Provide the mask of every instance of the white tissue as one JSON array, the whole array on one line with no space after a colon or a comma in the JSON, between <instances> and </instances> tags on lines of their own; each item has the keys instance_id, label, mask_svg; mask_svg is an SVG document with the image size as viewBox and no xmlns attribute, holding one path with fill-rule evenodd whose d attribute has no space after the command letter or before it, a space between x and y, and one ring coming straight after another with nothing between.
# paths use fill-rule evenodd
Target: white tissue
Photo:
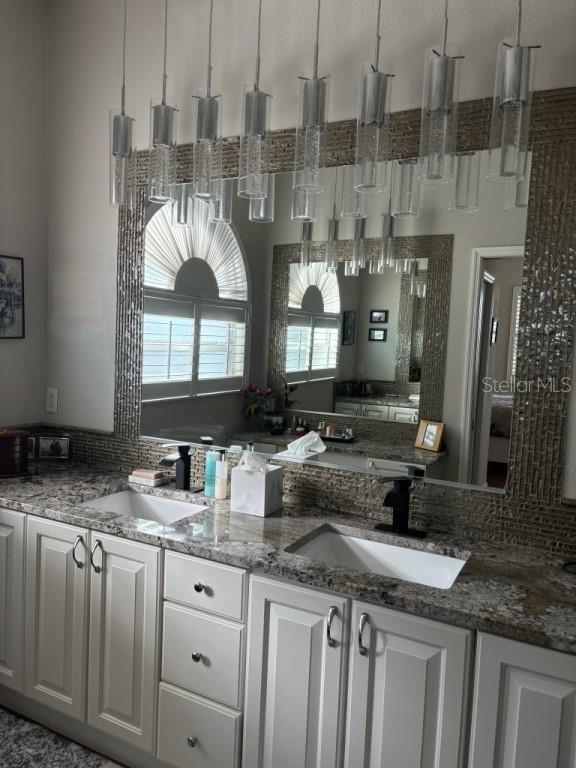
<instances>
[{"instance_id":1,"label":"white tissue","mask_svg":"<svg viewBox=\"0 0 576 768\"><path fill-rule=\"evenodd\" d=\"M326 446L316 431L311 431L299 439L298 439L288 444L287 448L287 452L290 456L298 458L305 458L313 454L318 454L326 451Z\"/></svg>"},{"instance_id":2,"label":"white tissue","mask_svg":"<svg viewBox=\"0 0 576 768\"><path fill-rule=\"evenodd\" d=\"M238 468L246 472L260 472L262 473L266 471L266 458L258 455L250 451L244 451L238 465Z\"/></svg>"}]
</instances>

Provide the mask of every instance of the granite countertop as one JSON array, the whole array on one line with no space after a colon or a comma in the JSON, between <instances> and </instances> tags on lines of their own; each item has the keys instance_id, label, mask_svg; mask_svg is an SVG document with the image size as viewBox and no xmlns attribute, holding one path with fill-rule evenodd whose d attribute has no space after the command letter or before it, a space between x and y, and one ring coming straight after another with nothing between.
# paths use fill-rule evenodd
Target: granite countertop
<instances>
[{"instance_id":1,"label":"granite countertop","mask_svg":"<svg viewBox=\"0 0 576 768\"><path fill-rule=\"evenodd\" d=\"M177 491L167 486L154 489L142 488L142 492L205 504L208 508L170 526L147 520L119 516L80 504L129 487L125 476L80 465L39 464L26 479L0 480L0 507L40 516L246 569L251 572L280 577L459 626L480 630L545 647L576 654L576 577L561 570L562 561L553 554L514 546L504 546L434 534L422 541L376 532L359 518L286 506L282 513L265 519L230 512L229 503L206 500L200 495ZM286 551L296 542L321 526L402 546L460 557L467 561L453 586L447 590L428 587L334 565L323 564Z\"/></svg>"}]
</instances>

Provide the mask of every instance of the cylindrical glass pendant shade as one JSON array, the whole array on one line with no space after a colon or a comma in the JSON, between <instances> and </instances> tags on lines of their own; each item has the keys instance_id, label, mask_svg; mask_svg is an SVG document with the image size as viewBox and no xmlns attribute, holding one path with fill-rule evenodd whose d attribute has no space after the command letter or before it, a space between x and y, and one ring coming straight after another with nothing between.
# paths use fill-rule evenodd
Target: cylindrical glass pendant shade
<instances>
[{"instance_id":1,"label":"cylindrical glass pendant shade","mask_svg":"<svg viewBox=\"0 0 576 768\"><path fill-rule=\"evenodd\" d=\"M274 222L275 203L275 192L276 178L274 174L265 174L263 177L263 189L266 193L264 198L251 198L249 204L249 220L256 223L270 223Z\"/></svg>"},{"instance_id":2,"label":"cylindrical glass pendant shade","mask_svg":"<svg viewBox=\"0 0 576 768\"><path fill-rule=\"evenodd\" d=\"M295 155L293 185L294 189L303 189L311 193L319 193L323 191L320 178L320 169L323 164L326 116L327 110L329 77L316 77L310 78L300 77L300 87L298 117L295 142Z\"/></svg>"},{"instance_id":3,"label":"cylindrical glass pendant shade","mask_svg":"<svg viewBox=\"0 0 576 768\"><path fill-rule=\"evenodd\" d=\"M358 264L358 268L361 269L365 267L367 259L366 254L366 244L365 240L366 224L366 218L357 218L354 223L353 258L352 256L352 261Z\"/></svg>"},{"instance_id":4,"label":"cylindrical glass pendant shade","mask_svg":"<svg viewBox=\"0 0 576 768\"><path fill-rule=\"evenodd\" d=\"M454 55L441 54L441 48L432 48L427 52L425 69L420 142L421 174L422 182L448 182L451 176L451 154L455 151L456 141L459 70L459 58Z\"/></svg>"},{"instance_id":5,"label":"cylindrical glass pendant shade","mask_svg":"<svg viewBox=\"0 0 576 768\"><path fill-rule=\"evenodd\" d=\"M151 124L150 133L151 139L149 161L149 200L162 204L170 201L171 189L176 180L177 111L176 107L166 104L163 100L159 103L152 100L151 105Z\"/></svg>"},{"instance_id":6,"label":"cylindrical glass pendant shade","mask_svg":"<svg viewBox=\"0 0 576 768\"><path fill-rule=\"evenodd\" d=\"M238 196L244 198L262 198L266 195L263 188L264 178L268 168L268 142L271 96L268 88L264 91L251 84L245 87L242 126L240 138Z\"/></svg>"},{"instance_id":7,"label":"cylindrical glass pendant shade","mask_svg":"<svg viewBox=\"0 0 576 768\"><path fill-rule=\"evenodd\" d=\"M300 255L300 266L305 267L311 266L310 265L312 245L313 227L313 222L303 222L301 230Z\"/></svg>"},{"instance_id":8,"label":"cylindrical glass pendant shade","mask_svg":"<svg viewBox=\"0 0 576 768\"><path fill-rule=\"evenodd\" d=\"M394 163L392 189L391 213L394 218L415 217L419 215L420 203L420 192L419 161L415 158L397 160Z\"/></svg>"},{"instance_id":9,"label":"cylindrical glass pendant shade","mask_svg":"<svg viewBox=\"0 0 576 768\"><path fill-rule=\"evenodd\" d=\"M317 195L301 187L292 189L292 212L291 217L293 221L312 222L316 221L316 205Z\"/></svg>"},{"instance_id":10,"label":"cylindrical glass pendant shade","mask_svg":"<svg viewBox=\"0 0 576 768\"><path fill-rule=\"evenodd\" d=\"M489 166L488 179L496 181L517 180L522 179L525 171L529 129L531 101L533 86L535 52L534 48L504 41L499 46L490 136Z\"/></svg>"},{"instance_id":11,"label":"cylindrical glass pendant shade","mask_svg":"<svg viewBox=\"0 0 576 768\"><path fill-rule=\"evenodd\" d=\"M133 154L133 129L134 119L121 112L111 112L110 119L111 136L110 195L110 202L112 206L128 205L131 201L131 195L135 184Z\"/></svg>"},{"instance_id":12,"label":"cylindrical glass pendant shade","mask_svg":"<svg viewBox=\"0 0 576 768\"><path fill-rule=\"evenodd\" d=\"M528 207L529 201L530 182L531 172L531 156L529 152L526 155L526 168L522 179L518 180L514 179L508 182L508 187L506 193L505 209L510 210L518 208L524 208Z\"/></svg>"},{"instance_id":13,"label":"cylindrical glass pendant shade","mask_svg":"<svg viewBox=\"0 0 576 768\"><path fill-rule=\"evenodd\" d=\"M338 241L339 237L339 221L336 219L330 219L328 223L328 239L326 245L324 264L327 272L337 272L337 267Z\"/></svg>"},{"instance_id":14,"label":"cylindrical glass pendant shade","mask_svg":"<svg viewBox=\"0 0 576 768\"><path fill-rule=\"evenodd\" d=\"M357 187L359 186L361 177L360 167L356 165L342 167L342 195L341 218L366 218L367 203L365 194L359 191Z\"/></svg>"},{"instance_id":15,"label":"cylindrical glass pendant shade","mask_svg":"<svg viewBox=\"0 0 576 768\"><path fill-rule=\"evenodd\" d=\"M353 261L346 261L344 264L344 273L345 277L357 277L359 274L359 266L357 262Z\"/></svg>"},{"instance_id":16,"label":"cylindrical glass pendant shade","mask_svg":"<svg viewBox=\"0 0 576 768\"><path fill-rule=\"evenodd\" d=\"M359 110L357 128L355 161L358 168L357 189L362 192L381 192L387 187L387 158L389 127L389 107L392 76L378 71L371 66L366 68L361 81Z\"/></svg>"},{"instance_id":17,"label":"cylindrical glass pendant shade","mask_svg":"<svg viewBox=\"0 0 576 768\"><path fill-rule=\"evenodd\" d=\"M394 221L391 214L382 214L382 223L380 251L380 255L379 262L382 264L383 268L389 268L394 265L393 252L393 229Z\"/></svg>"},{"instance_id":18,"label":"cylindrical glass pendant shade","mask_svg":"<svg viewBox=\"0 0 576 768\"><path fill-rule=\"evenodd\" d=\"M404 274L409 273L410 269L410 265L411 263L410 259L399 259L394 259L394 269L397 274Z\"/></svg>"},{"instance_id":19,"label":"cylindrical glass pendant shade","mask_svg":"<svg viewBox=\"0 0 576 768\"><path fill-rule=\"evenodd\" d=\"M194 183L178 183L172 185L171 194L172 203L171 218L171 225L178 227L192 227L194 215Z\"/></svg>"},{"instance_id":20,"label":"cylindrical glass pendant shade","mask_svg":"<svg viewBox=\"0 0 576 768\"><path fill-rule=\"evenodd\" d=\"M417 292L418 276L418 263L415 259L410 262L410 267L408 272L410 279L410 294L415 297Z\"/></svg>"},{"instance_id":21,"label":"cylindrical glass pendant shade","mask_svg":"<svg viewBox=\"0 0 576 768\"><path fill-rule=\"evenodd\" d=\"M453 176L450 186L450 200L449 207L451 211L462 212L474 212L479 210L480 155L478 152L470 151L456 152L453 158Z\"/></svg>"},{"instance_id":22,"label":"cylindrical glass pendant shade","mask_svg":"<svg viewBox=\"0 0 576 768\"><path fill-rule=\"evenodd\" d=\"M196 185L196 196L202 199L211 200L216 198L217 192L213 182L222 178L222 147L220 127L222 118L221 97L217 96L196 95L194 99L194 181Z\"/></svg>"},{"instance_id":23,"label":"cylindrical glass pendant shade","mask_svg":"<svg viewBox=\"0 0 576 768\"><path fill-rule=\"evenodd\" d=\"M231 223L232 219L233 194L235 179L231 178L213 180L213 194L212 198L209 202L209 213L208 220L211 222L216 222Z\"/></svg>"}]
</instances>

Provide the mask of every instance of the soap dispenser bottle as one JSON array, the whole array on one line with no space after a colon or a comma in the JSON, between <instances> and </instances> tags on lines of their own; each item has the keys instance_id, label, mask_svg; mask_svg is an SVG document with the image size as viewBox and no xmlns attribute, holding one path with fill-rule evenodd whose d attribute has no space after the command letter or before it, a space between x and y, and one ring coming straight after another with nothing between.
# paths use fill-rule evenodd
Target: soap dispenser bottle
<instances>
[{"instance_id":1,"label":"soap dispenser bottle","mask_svg":"<svg viewBox=\"0 0 576 768\"><path fill-rule=\"evenodd\" d=\"M215 496L216 500L223 500L227 498L228 484L228 462L226 461L225 450L220 451L219 459L216 464Z\"/></svg>"},{"instance_id":2,"label":"soap dispenser bottle","mask_svg":"<svg viewBox=\"0 0 576 768\"><path fill-rule=\"evenodd\" d=\"M204 493L205 496L209 498L214 498L215 494L216 478L216 465L218 461L218 453L212 450L207 452L205 462Z\"/></svg>"}]
</instances>

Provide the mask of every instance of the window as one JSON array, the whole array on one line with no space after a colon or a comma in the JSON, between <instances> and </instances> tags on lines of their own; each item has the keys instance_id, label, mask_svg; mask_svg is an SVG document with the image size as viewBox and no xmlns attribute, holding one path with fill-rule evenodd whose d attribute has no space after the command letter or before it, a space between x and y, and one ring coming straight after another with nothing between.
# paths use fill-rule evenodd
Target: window
<instances>
[{"instance_id":1,"label":"window","mask_svg":"<svg viewBox=\"0 0 576 768\"><path fill-rule=\"evenodd\" d=\"M510 336L508 352L508 379L513 379L516 375L516 367L518 348L518 337L520 316L521 300L521 287L514 287L513 290L511 313Z\"/></svg>"},{"instance_id":2,"label":"window","mask_svg":"<svg viewBox=\"0 0 576 768\"><path fill-rule=\"evenodd\" d=\"M247 309L247 278L241 249L232 229L226 224L208 225L208 203L196 200L194 228L171 227L169 206L164 206L150 221L146 229L145 256L142 386L144 400L163 399L240 390L244 383L246 361Z\"/></svg>"},{"instance_id":3,"label":"window","mask_svg":"<svg viewBox=\"0 0 576 768\"><path fill-rule=\"evenodd\" d=\"M286 349L286 373L288 381L302 381L333 377L336 373L339 344L339 324L338 317L330 317L326 315L315 315L305 312L289 313L288 318Z\"/></svg>"}]
</instances>

